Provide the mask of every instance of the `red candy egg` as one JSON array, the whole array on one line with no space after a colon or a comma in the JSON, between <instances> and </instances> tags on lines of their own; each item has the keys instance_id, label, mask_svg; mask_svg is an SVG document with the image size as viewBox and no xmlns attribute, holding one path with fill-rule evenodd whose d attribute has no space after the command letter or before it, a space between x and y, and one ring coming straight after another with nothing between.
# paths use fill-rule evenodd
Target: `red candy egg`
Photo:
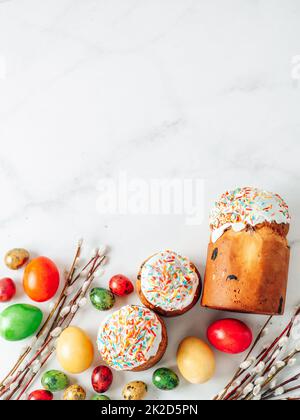
<instances>
[{"instance_id":1,"label":"red candy egg","mask_svg":"<svg viewBox=\"0 0 300 420\"><path fill-rule=\"evenodd\" d=\"M250 346L252 342L253 338L252 332L248 326L244 323L238 320L232 319L224 319L218 321L214 323L208 328L207 335L208 339L213 346L218 350L225 353L232 354L238 354L243 352L247 350Z\"/></svg>"},{"instance_id":2,"label":"red candy egg","mask_svg":"<svg viewBox=\"0 0 300 420\"><path fill-rule=\"evenodd\" d=\"M110 387L113 381L113 376L112 372L108 367L104 366L100 366L96 368L95 368L92 374L92 385L95 391L95 392L100 394L106 392Z\"/></svg>"},{"instance_id":3,"label":"red candy egg","mask_svg":"<svg viewBox=\"0 0 300 420\"><path fill-rule=\"evenodd\" d=\"M9 278L4 278L0 280L0 302L9 302L15 296L16 292L16 288L15 284L13 280Z\"/></svg>"},{"instance_id":4,"label":"red candy egg","mask_svg":"<svg viewBox=\"0 0 300 420\"><path fill-rule=\"evenodd\" d=\"M53 395L50 391L42 390L36 390L29 395L28 400L33 401L52 401L53 399Z\"/></svg>"},{"instance_id":5,"label":"red candy egg","mask_svg":"<svg viewBox=\"0 0 300 420\"><path fill-rule=\"evenodd\" d=\"M109 286L112 293L118 296L126 296L130 294L134 291L134 287L132 283L126 276L122 275L115 275L110 281Z\"/></svg>"},{"instance_id":6,"label":"red candy egg","mask_svg":"<svg viewBox=\"0 0 300 420\"><path fill-rule=\"evenodd\" d=\"M23 284L25 292L33 301L40 302L44 302L49 300L54 297L58 289L59 285L59 272L55 264L49 259L45 257L38 257L30 262L26 268L24 273Z\"/></svg>"}]
</instances>

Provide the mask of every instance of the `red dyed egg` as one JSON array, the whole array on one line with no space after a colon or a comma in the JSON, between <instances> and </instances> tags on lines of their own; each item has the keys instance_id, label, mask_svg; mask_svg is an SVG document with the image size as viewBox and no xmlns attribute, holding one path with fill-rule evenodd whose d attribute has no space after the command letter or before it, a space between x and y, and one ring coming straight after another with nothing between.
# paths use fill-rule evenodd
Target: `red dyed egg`
<instances>
[{"instance_id":1,"label":"red dyed egg","mask_svg":"<svg viewBox=\"0 0 300 420\"><path fill-rule=\"evenodd\" d=\"M126 276L122 275L115 275L110 281L109 286L112 293L118 296L126 296L130 294L134 291L134 287L132 283Z\"/></svg>"},{"instance_id":2,"label":"red dyed egg","mask_svg":"<svg viewBox=\"0 0 300 420\"><path fill-rule=\"evenodd\" d=\"M252 332L248 326L244 323L238 320L232 319L223 319L225 320L220 320L214 323L208 328L207 335L208 339L213 346L218 350L225 353L232 354L238 354L243 352L247 350L250 346L252 342L253 338Z\"/></svg>"},{"instance_id":3,"label":"red dyed egg","mask_svg":"<svg viewBox=\"0 0 300 420\"><path fill-rule=\"evenodd\" d=\"M32 401L52 401L53 399L53 395L50 391L42 390L36 390L29 395L28 400Z\"/></svg>"},{"instance_id":4,"label":"red dyed egg","mask_svg":"<svg viewBox=\"0 0 300 420\"><path fill-rule=\"evenodd\" d=\"M96 368L95 368L92 374L92 385L95 391L95 392L100 394L106 392L110 387L113 381L113 376L112 372L108 367L104 366L100 366Z\"/></svg>"},{"instance_id":5,"label":"red dyed egg","mask_svg":"<svg viewBox=\"0 0 300 420\"><path fill-rule=\"evenodd\" d=\"M25 292L33 301L40 302L44 302L49 300L54 297L58 289L59 285L59 272L55 264L49 259L45 257L38 257L30 262L26 267L23 280L23 284Z\"/></svg>"},{"instance_id":6,"label":"red dyed egg","mask_svg":"<svg viewBox=\"0 0 300 420\"><path fill-rule=\"evenodd\" d=\"M9 278L4 278L0 280L0 302L9 302L15 296L16 292L16 288L15 284L13 280Z\"/></svg>"}]
</instances>

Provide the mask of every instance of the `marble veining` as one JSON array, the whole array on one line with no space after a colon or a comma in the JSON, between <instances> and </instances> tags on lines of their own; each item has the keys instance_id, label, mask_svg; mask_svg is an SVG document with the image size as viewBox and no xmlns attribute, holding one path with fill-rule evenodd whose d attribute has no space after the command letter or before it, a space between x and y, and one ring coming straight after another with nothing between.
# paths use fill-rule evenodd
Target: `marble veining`
<instances>
[{"instance_id":1,"label":"marble veining","mask_svg":"<svg viewBox=\"0 0 300 420\"><path fill-rule=\"evenodd\" d=\"M99 285L105 287L110 276L120 271L134 279L142 261L159 250L171 248L195 261L203 275L209 236L208 215L214 200L225 190L245 185L250 185L279 193L289 204L292 217L290 237L292 253L288 299L288 310L298 303L300 296L298 283L299 265L300 218L299 171L300 134L299 117L300 83L292 78L292 58L300 54L300 4L298 0L245 0L241 3L234 0L89 0L0 0L0 62L5 64L5 74L0 75L0 223L1 233L0 256L13 247L24 247L55 259L63 269L70 261L77 238L84 236L90 248L104 242L111 245L111 263ZM199 178L205 181L204 221L201 226L187 227L182 216L133 216L100 215L97 211L97 184L100 179L117 176L120 171L126 171L129 177L145 179L160 178ZM175 363L174 351L180 338L191 334L204 337L207 324L219 314L201 309L197 305L180 324L169 319L170 345L163 363L172 367ZM218 369L216 379L201 388L186 384L171 393L168 398L209 398L224 385L239 360L218 354ZM94 338L102 318L88 310L76 323L90 332ZM17 356L19 347L0 342L1 355L5 354L5 361L0 363L0 377ZM124 373L119 375L111 396L118 399L118 391L127 380L135 380L136 376ZM241 316L256 330L264 321L262 317ZM25 300L21 292L22 273L16 273L16 280L19 286L18 301ZM90 379L87 373L80 381L89 388ZM138 379L149 381L149 373L142 373ZM151 398L161 398L161 393L152 390ZM1 276L10 275L2 263ZM128 303L139 303L133 297Z\"/></svg>"}]
</instances>

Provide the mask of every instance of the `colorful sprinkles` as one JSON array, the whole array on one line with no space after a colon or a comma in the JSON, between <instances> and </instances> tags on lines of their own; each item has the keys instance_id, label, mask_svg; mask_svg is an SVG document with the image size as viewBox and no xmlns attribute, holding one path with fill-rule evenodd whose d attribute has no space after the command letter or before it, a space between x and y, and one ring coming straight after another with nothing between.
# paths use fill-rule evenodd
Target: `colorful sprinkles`
<instances>
[{"instance_id":1,"label":"colorful sprinkles","mask_svg":"<svg viewBox=\"0 0 300 420\"><path fill-rule=\"evenodd\" d=\"M279 224L289 224L291 220L288 207L282 198L277 194L272 193L255 188L247 187L243 188L238 188L232 191L228 191L222 195L219 201L215 203L215 206L211 213L210 222L211 228L215 233L215 239L221 236L227 228L233 227L237 231L243 230L247 225L254 226L264 222L275 222Z\"/></svg>"},{"instance_id":2,"label":"colorful sprinkles","mask_svg":"<svg viewBox=\"0 0 300 420\"><path fill-rule=\"evenodd\" d=\"M155 255L147 261L142 268L141 273L141 289L148 302L157 307L169 312L173 311L182 310L186 308L193 302L200 280L195 268L188 258L183 257L172 251L168 250Z\"/></svg>"},{"instance_id":3,"label":"colorful sprinkles","mask_svg":"<svg viewBox=\"0 0 300 420\"><path fill-rule=\"evenodd\" d=\"M98 347L102 358L107 364L116 370L131 370L144 364L153 356L157 354L162 338L162 328L161 323L155 313L146 308L138 306L126 306L114 313L104 322L100 328L98 336Z\"/></svg>"}]
</instances>

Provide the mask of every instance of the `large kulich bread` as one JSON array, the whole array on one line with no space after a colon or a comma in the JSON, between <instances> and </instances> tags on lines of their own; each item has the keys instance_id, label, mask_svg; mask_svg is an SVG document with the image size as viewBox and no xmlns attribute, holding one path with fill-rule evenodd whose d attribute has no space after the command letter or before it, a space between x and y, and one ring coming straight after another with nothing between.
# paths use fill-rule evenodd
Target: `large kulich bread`
<instances>
[{"instance_id":1,"label":"large kulich bread","mask_svg":"<svg viewBox=\"0 0 300 420\"><path fill-rule=\"evenodd\" d=\"M211 218L212 237L209 244L202 305L210 308L229 311L259 314L280 315L284 313L287 286L290 252L287 239L290 217L286 205L281 198L277 195L255 189L245 188L226 193L216 205ZM233 219L238 222L231 223Z\"/></svg>"}]
</instances>

